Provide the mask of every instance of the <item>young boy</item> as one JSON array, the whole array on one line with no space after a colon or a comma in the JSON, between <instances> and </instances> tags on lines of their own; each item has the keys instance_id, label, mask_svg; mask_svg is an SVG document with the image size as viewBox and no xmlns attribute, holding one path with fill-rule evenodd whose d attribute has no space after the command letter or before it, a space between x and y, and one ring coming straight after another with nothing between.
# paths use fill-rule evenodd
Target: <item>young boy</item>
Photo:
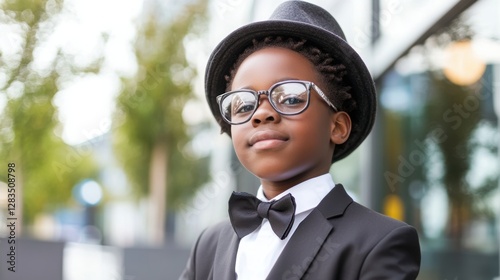
<instances>
[{"instance_id":1,"label":"young boy","mask_svg":"<svg viewBox=\"0 0 500 280\"><path fill-rule=\"evenodd\" d=\"M266 279L416 279L420 264L420 251L417 233L411 226L376 213L353 201L340 184L335 185L329 173L330 165L346 156L356 149L370 132L374 121L376 102L376 94L371 76L361 59L346 42L342 31L333 17L320 7L302 1L289 1L279 6L269 20L250 24L240 28L229 35L217 46L208 63L206 75L206 94L211 110L224 132L231 136L235 151L243 166L258 177L262 183L256 197L243 193L233 193L229 201L229 221L218 224L204 231L198 239L181 279L249 279L253 280Z\"/></svg>"}]
</instances>

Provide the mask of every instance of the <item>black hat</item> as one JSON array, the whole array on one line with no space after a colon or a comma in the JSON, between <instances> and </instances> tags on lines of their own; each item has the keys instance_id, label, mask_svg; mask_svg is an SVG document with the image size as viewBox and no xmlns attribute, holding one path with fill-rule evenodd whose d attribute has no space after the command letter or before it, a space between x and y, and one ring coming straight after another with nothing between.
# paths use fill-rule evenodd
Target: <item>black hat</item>
<instances>
[{"instance_id":1,"label":"black hat","mask_svg":"<svg viewBox=\"0 0 500 280\"><path fill-rule=\"evenodd\" d=\"M313 4L301 1L288 1L279 5L268 20L251 23L241 27L231 33L218 44L208 60L205 77L205 83L206 97L212 113L221 125L225 125L221 119L221 115L215 98L226 91L226 83L225 76L229 74L230 70L241 53L248 47L252 45L252 40L269 36L287 36L305 39L313 45L328 53L337 61L346 66L348 83L351 87L351 93L358 107L356 111L360 114L355 117L359 129L351 132L349 138L344 144L336 146L333 157L331 162L337 161L347 156L359 146L367 136L373 127L376 109L376 92L373 80L366 66L358 54L346 41L344 34L336 20L326 10Z\"/></svg>"}]
</instances>

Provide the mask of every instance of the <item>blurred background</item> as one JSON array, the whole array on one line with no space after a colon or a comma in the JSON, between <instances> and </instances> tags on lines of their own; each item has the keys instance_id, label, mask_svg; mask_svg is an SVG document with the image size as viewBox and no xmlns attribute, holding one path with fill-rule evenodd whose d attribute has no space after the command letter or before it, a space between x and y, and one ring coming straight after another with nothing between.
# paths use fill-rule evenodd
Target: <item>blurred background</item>
<instances>
[{"instance_id":1,"label":"blurred background","mask_svg":"<svg viewBox=\"0 0 500 280\"><path fill-rule=\"evenodd\" d=\"M0 246L0 279L74 280L79 279L177 279L201 230L227 217L227 199L233 190L255 192L260 182L239 165L227 135L221 135L204 99L203 83L204 69L210 52L222 38L237 27L252 21L266 19L282 1L246 0L125 0L0 0ZM499 156L500 74L500 0L369 0L337 1L311 0L331 12L343 28L349 42L363 57L376 81L379 95L378 114L374 131L357 151L330 168L335 182L343 183L355 200L380 212L413 225L419 232L423 255L420 279L499 279L500 215ZM15 273L10 271L9 256L12 236L16 243ZM12 187L15 191L15 209L8 205ZM8 226L14 216L16 228L13 232ZM8 173L15 174L15 182L9 181Z\"/></svg>"}]
</instances>

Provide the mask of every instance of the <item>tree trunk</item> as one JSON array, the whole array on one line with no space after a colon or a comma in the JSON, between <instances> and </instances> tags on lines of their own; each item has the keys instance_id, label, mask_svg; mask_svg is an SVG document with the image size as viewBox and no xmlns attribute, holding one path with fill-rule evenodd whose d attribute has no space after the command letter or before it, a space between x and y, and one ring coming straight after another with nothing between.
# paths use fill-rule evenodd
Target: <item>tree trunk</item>
<instances>
[{"instance_id":1,"label":"tree trunk","mask_svg":"<svg viewBox=\"0 0 500 280\"><path fill-rule=\"evenodd\" d=\"M166 143L160 140L155 143L152 150L149 175L149 229L149 240L152 245L163 245L165 238L166 206L167 171L168 165L168 152Z\"/></svg>"}]
</instances>

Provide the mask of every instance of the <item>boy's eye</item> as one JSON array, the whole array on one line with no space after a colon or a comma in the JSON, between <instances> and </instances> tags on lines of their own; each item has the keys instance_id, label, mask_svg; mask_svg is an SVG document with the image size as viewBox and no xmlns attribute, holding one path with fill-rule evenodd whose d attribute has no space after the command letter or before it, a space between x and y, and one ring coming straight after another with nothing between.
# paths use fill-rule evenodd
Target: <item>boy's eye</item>
<instances>
[{"instance_id":1,"label":"boy's eye","mask_svg":"<svg viewBox=\"0 0 500 280\"><path fill-rule=\"evenodd\" d=\"M307 97L305 93L303 94L282 94L278 99L278 103L282 105L296 105L301 104L307 101L306 97Z\"/></svg>"},{"instance_id":2,"label":"boy's eye","mask_svg":"<svg viewBox=\"0 0 500 280\"><path fill-rule=\"evenodd\" d=\"M291 96L293 97L288 97L280 100L280 104L287 105L292 105L299 104L305 102L305 101L301 99L296 96Z\"/></svg>"},{"instance_id":3,"label":"boy's eye","mask_svg":"<svg viewBox=\"0 0 500 280\"><path fill-rule=\"evenodd\" d=\"M235 94L235 96L233 97L230 105L231 109L231 113L234 117L234 115L247 113L253 111L255 107L255 103L253 100L256 98L251 94L245 93L241 93L239 94Z\"/></svg>"},{"instance_id":4,"label":"boy's eye","mask_svg":"<svg viewBox=\"0 0 500 280\"><path fill-rule=\"evenodd\" d=\"M250 112L254 110L255 104L251 103L240 103L233 107L233 115L240 114L242 114Z\"/></svg>"}]
</instances>

